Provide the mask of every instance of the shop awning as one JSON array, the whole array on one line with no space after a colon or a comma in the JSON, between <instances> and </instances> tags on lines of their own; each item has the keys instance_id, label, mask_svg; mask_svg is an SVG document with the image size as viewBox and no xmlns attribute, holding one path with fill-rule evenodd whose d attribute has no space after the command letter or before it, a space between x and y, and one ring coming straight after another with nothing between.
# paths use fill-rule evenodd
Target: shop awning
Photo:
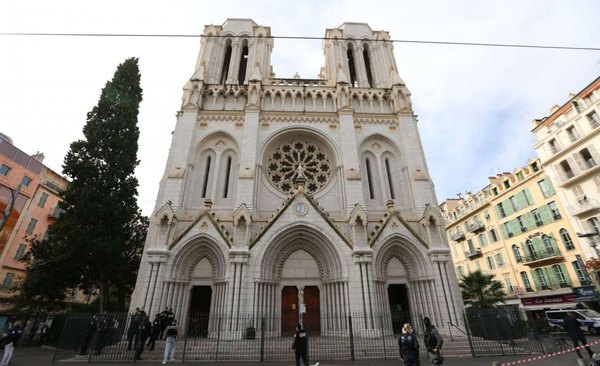
<instances>
[{"instance_id":1,"label":"shop awning","mask_svg":"<svg viewBox=\"0 0 600 366\"><path fill-rule=\"evenodd\" d=\"M553 309L563 309L576 308L577 303L558 303L556 304L546 304L534 305L522 306L523 310L528 311L534 311L548 309L548 310Z\"/></svg>"}]
</instances>

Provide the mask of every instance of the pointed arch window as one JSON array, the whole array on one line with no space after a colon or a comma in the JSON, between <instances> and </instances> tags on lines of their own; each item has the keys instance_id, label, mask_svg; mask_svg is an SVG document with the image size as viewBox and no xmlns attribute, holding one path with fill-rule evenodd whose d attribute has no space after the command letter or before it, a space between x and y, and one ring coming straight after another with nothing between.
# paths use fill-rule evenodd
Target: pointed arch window
<instances>
[{"instance_id":1,"label":"pointed arch window","mask_svg":"<svg viewBox=\"0 0 600 366\"><path fill-rule=\"evenodd\" d=\"M363 46L363 56L367 79L369 86L369 87L373 87L373 79L371 65L370 56L370 52L368 44L365 43Z\"/></svg>"},{"instance_id":2,"label":"pointed arch window","mask_svg":"<svg viewBox=\"0 0 600 366\"><path fill-rule=\"evenodd\" d=\"M385 158L384 162L387 176L391 199L395 199L395 195L394 188L392 172L390 167L390 163L389 158Z\"/></svg>"},{"instance_id":3,"label":"pointed arch window","mask_svg":"<svg viewBox=\"0 0 600 366\"><path fill-rule=\"evenodd\" d=\"M347 58L350 76L350 80L351 86L358 86L356 69L356 65L354 57L354 48L352 43L348 43L347 48Z\"/></svg>"},{"instance_id":4,"label":"pointed arch window","mask_svg":"<svg viewBox=\"0 0 600 366\"><path fill-rule=\"evenodd\" d=\"M228 78L229 68L232 54L232 50L231 41L229 38L226 42L224 57L222 70L221 75L221 79L220 83L225 84Z\"/></svg>"},{"instance_id":5,"label":"pointed arch window","mask_svg":"<svg viewBox=\"0 0 600 366\"><path fill-rule=\"evenodd\" d=\"M374 194L373 179L373 178L370 160L368 157L365 160L366 171L367 177L368 187L370 200L375 198Z\"/></svg>"},{"instance_id":6,"label":"pointed arch window","mask_svg":"<svg viewBox=\"0 0 600 366\"><path fill-rule=\"evenodd\" d=\"M244 40L242 44L242 50L238 74L238 81L239 85L243 85L245 81L247 69L249 50L248 45L248 41Z\"/></svg>"},{"instance_id":7,"label":"pointed arch window","mask_svg":"<svg viewBox=\"0 0 600 366\"><path fill-rule=\"evenodd\" d=\"M223 198L228 198L229 190L230 179L231 175L231 170L232 158L233 157L229 156L227 158L225 174L224 181L223 194Z\"/></svg>"},{"instance_id":8,"label":"pointed arch window","mask_svg":"<svg viewBox=\"0 0 600 366\"><path fill-rule=\"evenodd\" d=\"M212 157L210 155L206 157L206 162L203 181L202 188L202 193L201 197L206 199L208 191L209 184L210 182Z\"/></svg>"}]
</instances>

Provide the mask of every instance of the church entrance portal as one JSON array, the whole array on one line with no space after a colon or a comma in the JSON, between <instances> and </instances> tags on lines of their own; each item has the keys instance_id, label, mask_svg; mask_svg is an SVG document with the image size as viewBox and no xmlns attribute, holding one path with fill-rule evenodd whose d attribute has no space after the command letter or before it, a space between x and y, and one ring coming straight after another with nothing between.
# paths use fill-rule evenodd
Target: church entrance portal
<instances>
[{"instance_id":1,"label":"church entrance portal","mask_svg":"<svg viewBox=\"0 0 600 366\"><path fill-rule=\"evenodd\" d=\"M294 334L296 325L299 321L299 292L297 286L284 286L282 291L281 312L282 317L281 322L281 334L284 336L290 336ZM304 301L306 308L306 312L303 316L303 321L305 329L309 332L311 336L316 336L320 335L320 305L319 290L317 286L304 286Z\"/></svg>"},{"instance_id":2,"label":"church entrance portal","mask_svg":"<svg viewBox=\"0 0 600 366\"><path fill-rule=\"evenodd\" d=\"M205 337L208 335L208 328L212 294L212 290L210 286L194 286L191 293L190 308L190 325L189 334L190 336Z\"/></svg>"},{"instance_id":3,"label":"church entrance portal","mask_svg":"<svg viewBox=\"0 0 600 366\"><path fill-rule=\"evenodd\" d=\"M403 324L410 322L410 317L407 286L403 284L392 284L388 286L388 296L390 307L391 316L394 334L400 334Z\"/></svg>"}]
</instances>

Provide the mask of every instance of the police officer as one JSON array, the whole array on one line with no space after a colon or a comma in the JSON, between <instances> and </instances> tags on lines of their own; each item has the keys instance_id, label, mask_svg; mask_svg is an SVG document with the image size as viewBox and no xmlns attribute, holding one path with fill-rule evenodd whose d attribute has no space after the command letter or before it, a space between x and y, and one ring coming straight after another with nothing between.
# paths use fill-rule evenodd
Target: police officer
<instances>
[{"instance_id":1,"label":"police officer","mask_svg":"<svg viewBox=\"0 0 600 366\"><path fill-rule=\"evenodd\" d=\"M140 313L140 308L136 307L135 311L131 316L131 321L129 327L127 336L128 344L127 351L130 351L132 347L132 343L134 343L134 338L136 337L138 328L139 327ZM137 344L137 338L135 341L136 341Z\"/></svg>"},{"instance_id":2,"label":"police officer","mask_svg":"<svg viewBox=\"0 0 600 366\"><path fill-rule=\"evenodd\" d=\"M410 323L405 323L402 329L402 333L398 339L398 343L400 354L401 359L404 363L404 366L420 366L419 355L419 344L417 338L414 333L412 327Z\"/></svg>"},{"instance_id":3,"label":"police officer","mask_svg":"<svg viewBox=\"0 0 600 366\"><path fill-rule=\"evenodd\" d=\"M137 338L135 360L142 360L141 355L144 349L145 343L150 335L151 331L151 324L146 313L142 310L140 313L140 318L137 333L138 331Z\"/></svg>"},{"instance_id":4,"label":"police officer","mask_svg":"<svg viewBox=\"0 0 600 366\"><path fill-rule=\"evenodd\" d=\"M300 366L300 358L302 358L303 364L306 366L308 366L307 355L307 335L306 331L302 329L302 326L299 322L296 327L296 332L294 336L294 341L292 347L295 353L296 366Z\"/></svg>"},{"instance_id":5,"label":"police officer","mask_svg":"<svg viewBox=\"0 0 600 366\"><path fill-rule=\"evenodd\" d=\"M156 314L154 319L152 323L152 328L150 338L148 342L148 349L149 351L153 351L155 347L155 343L159 336L161 329L161 321L160 314Z\"/></svg>"}]
</instances>

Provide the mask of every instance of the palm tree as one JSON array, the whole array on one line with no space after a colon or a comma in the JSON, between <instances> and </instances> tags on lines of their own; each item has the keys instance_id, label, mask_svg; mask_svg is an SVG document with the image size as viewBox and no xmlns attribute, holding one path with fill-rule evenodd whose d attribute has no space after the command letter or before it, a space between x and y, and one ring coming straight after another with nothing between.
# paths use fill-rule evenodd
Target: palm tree
<instances>
[{"instance_id":1,"label":"palm tree","mask_svg":"<svg viewBox=\"0 0 600 366\"><path fill-rule=\"evenodd\" d=\"M491 274L485 274L478 270L467 275L462 276L461 281L459 285L465 304L470 304L472 307L481 309L486 308L494 308L496 303L503 302L505 295L503 291L502 283L494 279L495 275Z\"/></svg>"}]
</instances>

